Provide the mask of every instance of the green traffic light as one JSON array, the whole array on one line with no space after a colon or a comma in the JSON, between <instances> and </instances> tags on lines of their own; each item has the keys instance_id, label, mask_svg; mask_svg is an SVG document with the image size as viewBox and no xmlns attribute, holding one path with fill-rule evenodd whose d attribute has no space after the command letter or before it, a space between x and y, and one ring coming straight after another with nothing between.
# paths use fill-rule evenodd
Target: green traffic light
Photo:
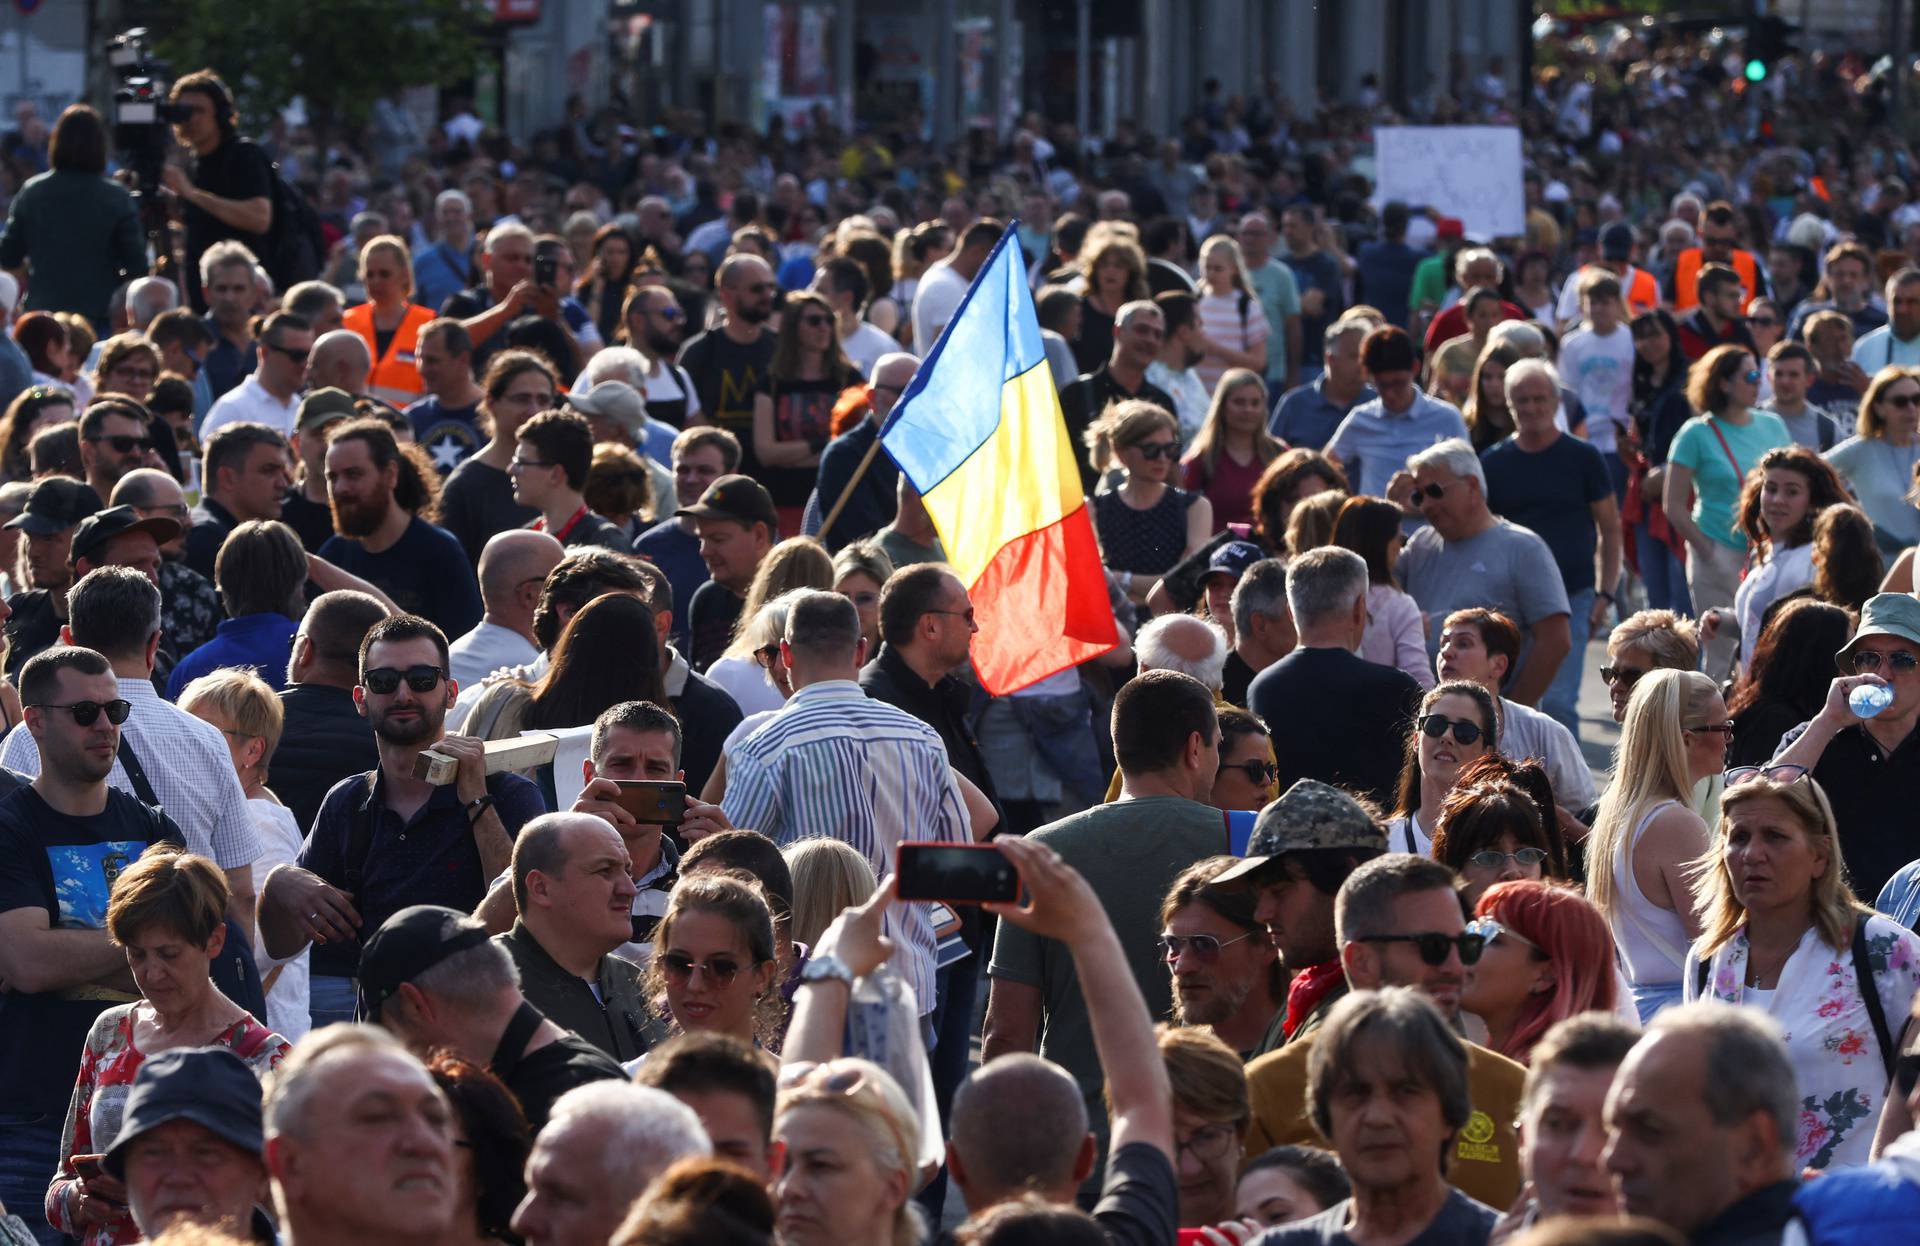
<instances>
[{"instance_id":1,"label":"green traffic light","mask_svg":"<svg viewBox=\"0 0 1920 1246\"><path fill-rule=\"evenodd\" d=\"M1765 63L1758 59L1751 59L1745 64L1744 75L1747 81L1757 83L1762 81L1767 77L1768 69Z\"/></svg>"}]
</instances>

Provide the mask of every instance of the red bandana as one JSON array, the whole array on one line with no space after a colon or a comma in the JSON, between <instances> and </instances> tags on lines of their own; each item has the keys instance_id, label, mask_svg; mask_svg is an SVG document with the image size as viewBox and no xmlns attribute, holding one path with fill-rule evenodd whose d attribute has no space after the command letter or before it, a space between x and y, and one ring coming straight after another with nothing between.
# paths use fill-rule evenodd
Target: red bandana
<instances>
[{"instance_id":1,"label":"red bandana","mask_svg":"<svg viewBox=\"0 0 1920 1246\"><path fill-rule=\"evenodd\" d=\"M1290 1039L1297 1028L1325 998L1333 988L1345 979L1341 960L1337 958L1309 968L1295 975L1288 989L1283 1033Z\"/></svg>"}]
</instances>

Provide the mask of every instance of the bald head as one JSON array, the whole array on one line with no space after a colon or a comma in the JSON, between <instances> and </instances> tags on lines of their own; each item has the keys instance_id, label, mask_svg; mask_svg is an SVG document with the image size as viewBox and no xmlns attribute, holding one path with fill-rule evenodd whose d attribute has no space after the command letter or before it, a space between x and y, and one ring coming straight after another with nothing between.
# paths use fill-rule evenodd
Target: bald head
<instances>
[{"instance_id":1,"label":"bald head","mask_svg":"<svg viewBox=\"0 0 1920 1246\"><path fill-rule=\"evenodd\" d=\"M536 600L542 583L564 555L564 546L550 534L523 529L510 529L493 535L485 544L478 565L478 576L483 603L489 616L511 607L519 589L526 588Z\"/></svg>"},{"instance_id":2,"label":"bald head","mask_svg":"<svg viewBox=\"0 0 1920 1246\"><path fill-rule=\"evenodd\" d=\"M1140 670L1171 670L1192 676L1216 692L1221 688L1228 647L1224 631L1216 624L1187 614L1169 614L1156 617L1140 629L1134 643Z\"/></svg>"},{"instance_id":3,"label":"bald head","mask_svg":"<svg viewBox=\"0 0 1920 1246\"><path fill-rule=\"evenodd\" d=\"M140 509L167 509L184 505L184 493L179 483L169 474L161 470L149 468L140 468L129 472L116 482L109 500L109 506L127 505Z\"/></svg>"},{"instance_id":4,"label":"bald head","mask_svg":"<svg viewBox=\"0 0 1920 1246\"><path fill-rule=\"evenodd\" d=\"M979 1209L1030 1188L1047 1194L1065 1188L1069 1195L1080 1174L1076 1170L1089 1135L1085 1101L1073 1077L1058 1065L1034 1055L1021 1053L1001 1057L981 1067L956 1092L951 1111L950 1151L969 1206Z\"/></svg>"},{"instance_id":5,"label":"bald head","mask_svg":"<svg viewBox=\"0 0 1920 1246\"><path fill-rule=\"evenodd\" d=\"M911 380L920 362L913 355L902 352L893 352L883 355L875 362L870 379L870 402L872 419L877 422L886 418Z\"/></svg>"},{"instance_id":6,"label":"bald head","mask_svg":"<svg viewBox=\"0 0 1920 1246\"><path fill-rule=\"evenodd\" d=\"M372 363L371 353L366 341L358 334L348 329L337 329L323 335L314 343L309 357L308 380L312 388L335 387L356 395L364 392Z\"/></svg>"}]
</instances>

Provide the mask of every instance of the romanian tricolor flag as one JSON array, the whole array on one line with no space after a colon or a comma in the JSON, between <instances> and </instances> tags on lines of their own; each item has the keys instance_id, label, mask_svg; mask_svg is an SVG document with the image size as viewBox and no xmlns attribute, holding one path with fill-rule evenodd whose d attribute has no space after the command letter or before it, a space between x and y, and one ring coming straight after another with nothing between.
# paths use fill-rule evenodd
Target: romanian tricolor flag
<instances>
[{"instance_id":1,"label":"romanian tricolor flag","mask_svg":"<svg viewBox=\"0 0 1920 1246\"><path fill-rule=\"evenodd\" d=\"M881 444L920 492L957 576L969 589L979 628L972 659L985 688L996 695L1012 692L1111 649L1118 639L1092 523L1020 258L1015 227L1010 226L986 261L948 326L883 425Z\"/></svg>"}]
</instances>

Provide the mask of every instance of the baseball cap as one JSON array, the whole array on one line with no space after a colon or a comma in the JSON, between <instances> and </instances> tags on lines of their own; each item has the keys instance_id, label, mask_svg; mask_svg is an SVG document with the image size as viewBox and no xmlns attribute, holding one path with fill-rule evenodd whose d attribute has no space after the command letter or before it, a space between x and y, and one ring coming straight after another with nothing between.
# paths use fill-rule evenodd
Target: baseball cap
<instances>
[{"instance_id":1,"label":"baseball cap","mask_svg":"<svg viewBox=\"0 0 1920 1246\"><path fill-rule=\"evenodd\" d=\"M1300 779L1259 813L1249 838L1247 856L1213 881L1215 887L1236 882L1246 886L1271 862L1288 853L1307 850L1342 849L1375 854L1386 852L1389 843L1383 830L1357 801L1341 790L1314 779Z\"/></svg>"},{"instance_id":2,"label":"baseball cap","mask_svg":"<svg viewBox=\"0 0 1920 1246\"><path fill-rule=\"evenodd\" d=\"M85 482L62 476L54 476L43 480L34 486L21 512L5 524L6 528L19 529L36 536L50 536L74 527L84 519L100 510L103 504L97 493Z\"/></svg>"},{"instance_id":3,"label":"baseball cap","mask_svg":"<svg viewBox=\"0 0 1920 1246\"><path fill-rule=\"evenodd\" d=\"M1445 240L1450 239L1463 239L1465 234L1463 221L1457 218L1447 217L1438 217L1435 221L1435 235L1437 239Z\"/></svg>"},{"instance_id":4,"label":"baseball cap","mask_svg":"<svg viewBox=\"0 0 1920 1246\"><path fill-rule=\"evenodd\" d=\"M1599 239L1602 255L1607 259L1624 261L1630 258L1634 243L1633 231L1630 226L1622 222L1612 222L1600 230Z\"/></svg>"},{"instance_id":5,"label":"baseball cap","mask_svg":"<svg viewBox=\"0 0 1920 1246\"><path fill-rule=\"evenodd\" d=\"M698 518L726 519L747 525L757 522L765 523L771 532L778 532L778 516L770 493L752 478L735 473L717 478L694 505L676 510L674 515Z\"/></svg>"},{"instance_id":6,"label":"baseball cap","mask_svg":"<svg viewBox=\"0 0 1920 1246\"><path fill-rule=\"evenodd\" d=\"M1267 557L1266 552L1258 545L1248 541L1236 540L1224 543L1211 554L1206 571L1201 576L1202 583L1217 573L1230 575L1235 582L1255 563Z\"/></svg>"},{"instance_id":7,"label":"baseball cap","mask_svg":"<svg viewBox=\"0 0 1920 1246\"><path fill-rule=\"evenodd\" d=\"M296 431L303 432L320 427L335 420L352 418L357 414L354 396L337 387L324 387L308 392L301 400L296 420Z\"/></svg>"},{"instance_id":8,"label":"baseball cap","mask_svg":"<svg viewBox=\"0 0 1920 1246\"><path fill-rule=\"evenodd\" d=\"M1851 639L1836 655L1836 665L1842 674L1852 674L1852 654L1859 641L1871 636L1889 635L1920 646L1920 599L1908 593L1879 593L1867 600L1862 608L1860 625Z\"/></svg>"},{"instance_id":9,"label":"baseball cap","mask_svg":"<svg viewBox=\"0 0 1920 1246\"><path fill-rule=\"evenodd\" d=\"M157 544L164 545L180 535L181 525L173 518L162 516L142 518L133 506L123 505L99 511L82 520L75 531L71 544L70 558L74 560L91 556L113 538L129 532L142 531L150 533Z\"/></svg>"},{"instance_id":10,"label":"baseball cap","mask_svg":"<svg viewBox=\"0 0 1920 1246\"><path fill-rule=\"evenodd\" d=\"M570 395L566 400L568 406L584 415L601 417L616 422L631 436L638 437L646 424L645 402L638 391L630 384L617 380L607 380L595 385L585 393Z\"/></svg>"},{"instance_id":11,"label":"baseball cap","mask_svg":"<svg viewBox=\"0 0 1920 1246\"><path fill-rule=\"evenodd\" d=\"M102 1168L115 1179L123 1179L127 1149L139 1136L176 1120L189 1120L255 1157L264 1155L262 1084L235 1053L226 1047L172 1048L149 1057L140 1065L125 1099L121 1125L112 1145L102 1156Z\"/></svg>"},{"instance_id":12,"label":"baseball cap","mask_svg":"<svg viewBox=\"0 0 1920 1246\"><path fill-rule=\"evenodd\" d=\"M360 1020L377 1023L380 1008L407 983L453 955L486 942L490 937L484 925L464 913L437 905L414 905L395 912L366 940L361 953L357 986Z\"/></svg>"}]
</instances>

